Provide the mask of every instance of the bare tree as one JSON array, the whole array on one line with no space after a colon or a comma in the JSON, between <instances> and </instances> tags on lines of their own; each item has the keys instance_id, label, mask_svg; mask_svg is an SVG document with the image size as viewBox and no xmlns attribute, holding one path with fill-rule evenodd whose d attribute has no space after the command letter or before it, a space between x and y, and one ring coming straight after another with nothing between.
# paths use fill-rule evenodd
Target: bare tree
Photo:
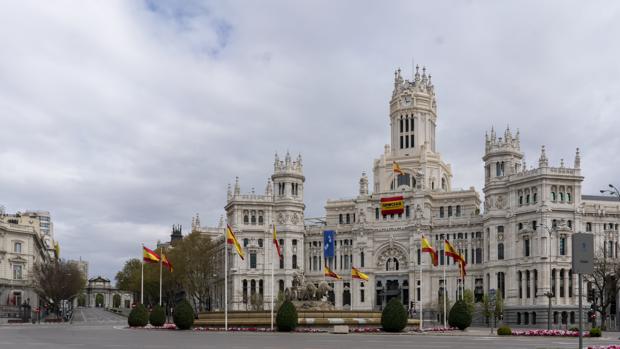
<instances>
[{"instance_id":1,"label":"bare tree","mask_svg":"<svg viewBox=\"0 0 620 349\"><path fill-rule=\"evenodd\" d=\"M48 304L53 311L58 311L62 301L72 301L81 291L85 287L86 278L76 263L70 262L63 260L55 260L50 262L37 264L33 267L33 288L43 301Z\"/></svg>"},{"instance_id":2,"label":"bare tree","mask_svg":"<svg viewBox=\"0 0 620 349\"><path fill-rule=\"evenodd\" d=\"M620 259L608 256L604 249L600 249L594 261L594 272L590 275L584 275L586 281L591 283L596 293L594 303L597 309L601 314L601 329L606 331L606 326L605 322L609 308L611 304L620 290Z\"/></svg>"}]
</instances>

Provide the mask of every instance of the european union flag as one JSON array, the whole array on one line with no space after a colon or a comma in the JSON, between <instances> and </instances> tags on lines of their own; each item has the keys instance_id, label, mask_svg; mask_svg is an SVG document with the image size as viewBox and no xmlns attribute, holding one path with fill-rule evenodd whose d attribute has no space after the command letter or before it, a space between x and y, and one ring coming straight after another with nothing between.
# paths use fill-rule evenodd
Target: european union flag
<instances>
[{"instance_id":1,"label":"european union flag","mask_svg":"<svg viewBox=\"0 0 620 349\"><path fill-rule=\"evenodd\" d=\"M324 257L334 257L335 233L333 230L327 230L323 232L324 234Z\"/></svg>"}]
</instances>

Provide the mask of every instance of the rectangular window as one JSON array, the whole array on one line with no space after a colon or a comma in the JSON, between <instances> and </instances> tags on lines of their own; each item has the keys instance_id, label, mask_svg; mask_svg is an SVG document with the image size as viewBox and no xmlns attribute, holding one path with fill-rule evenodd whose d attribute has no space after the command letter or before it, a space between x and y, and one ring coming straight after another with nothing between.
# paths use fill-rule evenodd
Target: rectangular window
<instances>
[{"instance_id":1,"label":"rectangular window","mask_svg":"<svg viewBox=\"0 0 620 349\"><path fill-rule=\"evenodd\" d=\"M452 215L452 206L448 206L448 217L451 217Z\"/></svg>"},{"instance_id":2,"label":"rectangular window","mask_svg":"<svg viewBox=\"0 0 620 349\"><path fill-rule=\"evenodd\" d=\"M360 291L360 302L364 303L365 301L365 291L366 290L362 289Z\"/></svg>"},{"instance_id":3,"label":"rectangular window","mask_svg":"<svg viewBox=\"0 0 620 349\"><path fill-rule=\"evenodd\" d=\"M497 232L500 233L504 233L504 226L500 226L502 225L498 226L497 227Z\"/></svg>"},{"instance_id":4,"label":"rectangular window","mask_svg":"<svg viewBox=\"0 0 620 349\"><path fill-rule=\"evenodd\" d=\"M530 240L528 239L524 239L524 255L525 257L529 257L530 255Z\"/></svg>"},{"instance_id":5,"label":"rectangular window","mask_svg":"<svg viewBox=\"0 0 620 349\"><path fill-rule=\"evenodd\" d=\"M362 269L365 265L365 258L363 250L360 254L360 267L362 267Z\"/></svg>"},{"instance_id":6,"label":"rectangular window","mask_svg":"<svg viewBox=\"0 0 620 349\"><path fill-rule=\"evenodd\" d=\"M560 250L559 252L561 256L565 256L566 254L566 237L561 237L560 240L560 244L559 248Z\"/></svg>"},{"instance_id":7,"label":"rectangular window","mask_svg":"<svg viewBox=\"0 0 620 349\"><path fill-rule=\"evenodd\" d=\"M442 207L444 206L440 207L440 211L439 214L440 218L443 218L444 216L444 207Z\"/></svg>"},{"instance_id":8,"label":"rectangular window","mask_svg":"<svg viewBox=\"0 0 620 349\"><path fill-rule=\"evenodd\" d=\"M250 268L252 269L256 269L257 265L257 257L256 253L251 253L250 256Z\"/></svg>"},{"instance_id":9,"label":"rectangular window","mask_svg":"<svg viewBox=\"0 0 620 349\"><path fill-rule=\"evenodd\" d=\"M404 142L403 137L401 134L400 139L400 147L402 150L403 146L403 140Z\"/></svg>"},{"instance_id":10,"label":"rectangular window","mask_svg":"<svg viewBox=\"0 0 620 349\"><path fill-rule=\"evenodd\" d=\"M415 145L414 140L414 135L412 135L414 134L410 135L410 142L411 148L414 148L415 147L414 143Z\"/></svg>"},{"instance_id":11,"label":"rectangular window","mask_svg":"<svg viewBox=\"0 0 620 349\"><path fill-rule=\"evenodd\" d=\"M403 124L404 122L402 118L400 120L400 131L402 134L403 130Z\"/></svg>"},{"instance_id":12,"label":"rectangular window","mask_svg":"<svg viewBox=\"0 0 620 349\"><path fill-rule=\"evenodd\" d=\"M409 139L406 135L405 138L405 148L409 148Z\"/></svg>"},{"instance_id":13,"label":"rectangular window","mask_svg":"<svg viewBox=\"0 0 620 349\"><path fill-rule=\"evenodd\" d=\"M350 215L348 212L346 215L346 224L350 224Z\"/></svg>"},{"instance_id":14,"label":"rectangular window","mask_svg":"<svg viewBox=\"0 0 620 349\"><path fill-rule=\"evenodd\" d=\"M407 218L410 217L410 209L409 205L406 205L405 208L405 215Z\"/></svg>"},{"instance_id":15,"label":"rectangular window","mask_svg":"<svg viewBox=\"0 0 620 349\"><path fill-rule=\"evenodd\" d=\"M17 265L13 265L13 279L18 280L22 280L22 265L15 264Z\"/></svg>"},{"instance_id":16,"label":"rectangular window","mask_svg":"<svg viewBox=\"0 0 620 349\"><path fill-rule=\"evenodd\" d=\"M292 257L292 267L293 269L297 269L298 268L297 263L297 255L293 254Z\"/></svg>"},{"instance_id":17,"label":"rectangular window","mask_svg":"<svg viewBox=\"0 0 620 349\"><path fill-rule=\"evenodd\" d=\"M409 118L405 119L405 132L408 132L409 130L409 119L407 119Z\"/></svg>"}]
</instances>

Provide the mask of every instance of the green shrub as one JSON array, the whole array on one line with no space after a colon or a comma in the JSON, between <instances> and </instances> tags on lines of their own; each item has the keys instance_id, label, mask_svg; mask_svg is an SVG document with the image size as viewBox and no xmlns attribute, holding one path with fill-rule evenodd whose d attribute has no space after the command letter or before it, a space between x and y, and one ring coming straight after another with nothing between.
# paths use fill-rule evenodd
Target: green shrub
<instances>
[{"instance_id":1,"label":"green shrub","mask_svg":"<svg viewBox=\"0 0 620 349\"><path fill-rule=\"evenodd\" d=\"M448 318L448 322L451 327L456 327L462 331L471 325L472 320L472 316L469 311L468 306L463 300L459 300L454 304L450 310Z\"/></svg>"},{"instance_id":2,"label":"green shrub","mask_svg":"<svg viewBox=\"0 0 620 349\"><path fill-rule=\"evenodd\" d=\"M601 329L597 327L594 327L590 329L590 337L601 337L602 333Z\"/></svg>"},{"instance_id":3,"label":"green shrub","mask_svg":"<svg viewBox=\"0 0 620 349\"><path fill-rule=\"evenodd\" d=\"M497 329L497 335L503 336L512 335L512 330L507 326L502 326Z\"/></svg>"},{"instance_id":4,"label":"green shrub","mask_svg":"<svg viewBox=\"0 0 620 349\"><path fill-rule=\"evenodd\" d=\"M149 317L149 321L152 326L154 326L159 327L164 325L166 318L164 308L158 305L152 309L152 310Z\"/></svg>"},{"instance_id":5,"label":"green shrub","mask_svg":"<svg viewBox=\"0 0 620 349\"><path fill-rule=\"evenodd\" d=\"M185 330L190 329L194 322L194 312L192 307L188 301L184 299L175 305L173 316L173 320L177 328L181 330Z\"/></svg>"},{"instance_id":6,"label":"green shrub","mask_svg":"<svg viewBox=\"0 0 620 349\"><path fill-rule=\"evenodd\" d=\"M294 331L298 324L298 314L294 305L290 300L286 300L280 307L277 313L276 322L277 330L283 332L287 332Z\"/></svg>"},{"instance_id":7,"label":"green shrub","mask_svg":"<svg viewBox=\"0 0 620 349\"><path fill-rule=\"evenodd\" d=\"M402 304L399 299L393 297L384 309L382 313L381 320L381 324L384 331L389 332L399 332L403 330L406 326L408 317L407 312Z\"/></svg>"},{"instance_id":8,"label":"green shrub","mask_svg":"<svg viewBox=\"0 0 620 349\"><path fill-rule=\"evenodd\" d=\"M130 313L128 317L128 325L131 327L143 327L148 324L149 316L148 312L143 304L139 304L133 308Z\"/></svg>"}]
</instances>

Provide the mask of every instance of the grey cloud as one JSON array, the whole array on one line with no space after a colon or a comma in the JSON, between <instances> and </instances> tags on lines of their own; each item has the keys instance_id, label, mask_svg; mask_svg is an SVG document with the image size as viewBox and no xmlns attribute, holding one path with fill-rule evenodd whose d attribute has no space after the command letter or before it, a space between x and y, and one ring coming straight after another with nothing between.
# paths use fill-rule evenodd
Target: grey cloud
<instances>
[{"instance_id":1,"label":"grey cloud","mask_svg":"<svg viewBox=\"0 0 620 349\"><path fill-rule=\"evenodd\" d=\"M371 172L372 160L381 154L388 139L388 108L394 68L401 67L405 75L411 76L411 60L428 66L436 86L439 105L438 149L454 169L453 186L481 188L484 132L492 127L519 129L528 164L535 164L542 144L546 144L551 162L572 164L575 147L582 147L585 191L592 193L616 179L618 139L619 48L614 39L620 35L619 6L614 2L443 2L435 4L357 2L154 2L136 3L108 2L57 3L49 8L33 1L9 5L0 13L0 42L5 53L0 59L0 200L11 212L28 208L51 210L64 257L90 259L92 273L112 277L126 258L136 256L141 242L150 244L167 239L173 222L189 226L190 216L199 211L203 224L217 224L226 200L226 185L239 175L243 190L263 191L272 168L274 151L302 153L305 167L307 216L322 216L325 199L355 196L361 171Z\"/></svg>"}]
</instances>

